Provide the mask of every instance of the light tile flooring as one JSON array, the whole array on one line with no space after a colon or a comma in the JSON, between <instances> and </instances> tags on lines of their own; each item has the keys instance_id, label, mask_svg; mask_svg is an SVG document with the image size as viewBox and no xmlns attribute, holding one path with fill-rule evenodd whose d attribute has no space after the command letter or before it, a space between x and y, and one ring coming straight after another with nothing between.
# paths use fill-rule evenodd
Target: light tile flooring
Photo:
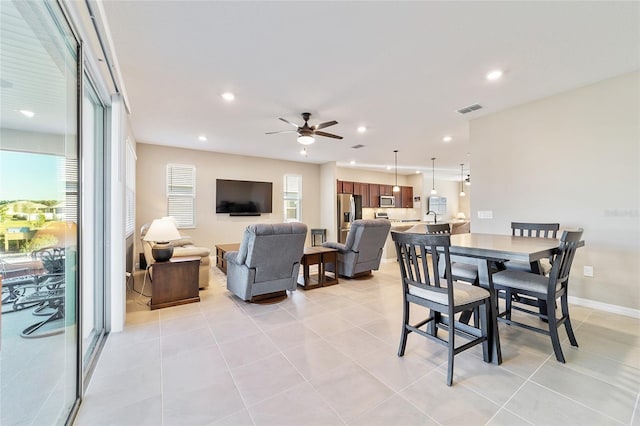
<instances>
[{"instance_id":1,"label":"light tile flooring","mask_svg":"<svg viewBox=\"0 0 640 426\"><path fill-rule=\"evenodd\" d=\"M482 424L501 425L640 424L639 394L640 390L640 320L575 306L570 307L580 349L571 348L562 330L566 365L556 362L548 337L500 323L504 364L499 366L483 363L479 346L456 357L453 387L445 386L446 348L412 333L404 357L396 357L401 325L401 295L397 264L387 263L368 280L341 280L338 286L294 292L278 304L248 304L226 292L224 275L213 269L211 288L200 293L202 302L150 312L142 297L129 295L125 330L109 337L76 420L75 425L375 425Z\"/></svg>"}]
</instances>

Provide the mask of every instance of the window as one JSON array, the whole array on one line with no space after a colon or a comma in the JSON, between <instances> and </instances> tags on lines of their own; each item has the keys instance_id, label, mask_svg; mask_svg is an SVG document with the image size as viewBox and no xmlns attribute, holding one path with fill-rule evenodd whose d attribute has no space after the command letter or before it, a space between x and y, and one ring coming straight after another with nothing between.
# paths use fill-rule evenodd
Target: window
<instances>
[{"instance_id":1,"label":"window","mask_svg":"<svg viewBox=\"0 0 640 426\"><path fill-rule=\"evenodd\" d=\"M175 218L178 228L195 228L195 166L172 164L167 164L167 202L168 204L167 215Z\"/></svg>"},{"instance_id":2,"label":"window","mask_svg":"<svg viewBox=\"0 0 640 426\"><path fill-rule=\"evenodd\" d=\"M134 151L127 138L126 151L126 212L125 235L126 238L135 231L136 193L135 187L136 177L135 170L136 172L136 156Z\"/></svg>"},{"instance_id":3,"label":"window","mask_svg":"<svg viewBox=\"0 0 640 426\"><path fill-rule=\"evenodd\" d=\"M302 185L302 177L297 175L285 175L284 180L284 222L300 222L301 220Z\"/></svg>"}]
</instances>

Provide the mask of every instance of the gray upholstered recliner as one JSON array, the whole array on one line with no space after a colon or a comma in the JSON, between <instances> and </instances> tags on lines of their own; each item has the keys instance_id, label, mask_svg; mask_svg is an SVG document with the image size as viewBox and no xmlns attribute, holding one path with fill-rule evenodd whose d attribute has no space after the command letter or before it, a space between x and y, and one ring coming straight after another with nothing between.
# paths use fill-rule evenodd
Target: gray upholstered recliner
<instances>
[{"instance_id":1,"label":"gray upholstered recliner","mask_svg":"<svg viewBox=\"0 0 640 426\"><path fill-rule=\"evenodd\" d=\"M359 275L370 274L372 270L377 270L380 264L384 245L392 224L387 219L362 219L353 221L345 243L345 244L330 242L323 243L323 247L333 248L338 250L338 273L343 276L352 277ZM330 271L335 271L335 265L329 264L326 269Z\"/></svg>"},{"instance_id":2,"label":"gray upholstered recliner","mask_svg":"<svg viewBox=\"0 0 640 426\"><path fill-rule=\"evenodd\" d=\"M257 296L289 290L293 292L296 288L301 258L304 253L304 247L307 231L307 225L300 223L280 223L278 224L256 224L248 226L245 231L239 250L227 252L224 257L227 262L227 289L244 300L250 300Z\"/></svg>"}]
</instances>

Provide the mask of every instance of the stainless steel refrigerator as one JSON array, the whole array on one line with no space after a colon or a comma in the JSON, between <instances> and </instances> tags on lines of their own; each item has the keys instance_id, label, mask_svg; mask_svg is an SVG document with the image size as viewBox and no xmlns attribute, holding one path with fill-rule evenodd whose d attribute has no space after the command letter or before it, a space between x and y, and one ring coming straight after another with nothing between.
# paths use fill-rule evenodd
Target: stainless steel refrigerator
<instances>
[{"instance_id":1,"label":"stainless steel refrigerator","mask_svg":"<svg viewBox=\"0 0 640 426\"><path fill-rule=\"evenodd\" d=\"M337 194L337 229L338 241L341 243L345 243L352 222L358 219L362 219L362 195L342 194Z\"/></svg>"}]
</instances>

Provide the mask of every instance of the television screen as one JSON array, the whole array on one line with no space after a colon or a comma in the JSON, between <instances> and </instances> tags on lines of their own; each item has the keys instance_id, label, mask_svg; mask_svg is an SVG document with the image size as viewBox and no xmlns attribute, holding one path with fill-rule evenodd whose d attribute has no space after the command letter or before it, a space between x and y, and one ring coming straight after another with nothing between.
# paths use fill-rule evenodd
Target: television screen
<instances>
[{"instance_id":1,"label":"television screen","mask_svg":"<svg viewBox=\"0 0 640 426\"><path fill-rule=\"evenodd\" d=\"M246 214L272 213L272 182L242 181L218 179L216 181L216 213Z\"/></svg>"}]
</instances>

